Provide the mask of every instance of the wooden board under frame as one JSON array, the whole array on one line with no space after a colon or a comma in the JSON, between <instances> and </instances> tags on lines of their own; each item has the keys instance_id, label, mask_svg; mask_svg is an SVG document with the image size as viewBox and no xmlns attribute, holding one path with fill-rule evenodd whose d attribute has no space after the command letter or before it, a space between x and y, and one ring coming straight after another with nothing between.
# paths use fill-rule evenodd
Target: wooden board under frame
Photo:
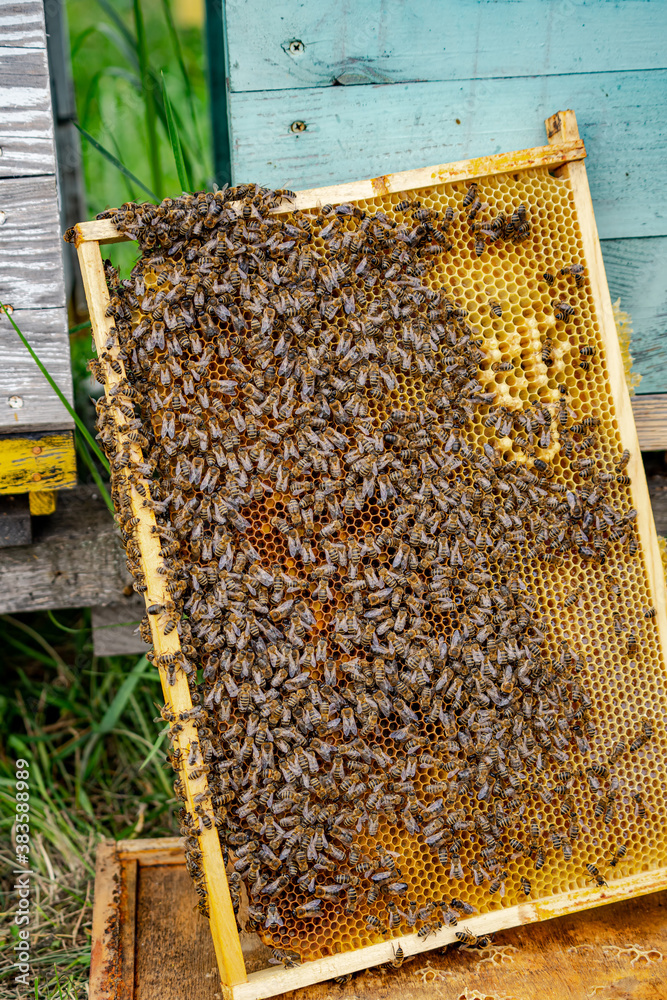
<instances>
[{"instance_id":1,"label":"wooden board under frame","mask_svg":"<svg viewBox=\"0 0 667 1000\"><path fill-rule=\"evenodd\" d=\"M558 112L546 122L549 146L381 177L357 183L299 192L295 206L303 209L403 192L436 184L468 180L544 167L568 182L574 200L597 321L604 335L609 391L615 406L621 446L631 452L628 472L632 480L632 500L638 512L637 521L653 605L657 610L661 648L667 650L667 619L662 565L605 275L583 158L586 154L578 133L574 111ZM211 933L226 1000L257 1000L392 961L399 944L407 957L437 949L455 940L455 929L446 927L424 939L412 934L287 969L271 967L247 974L216 829L202 831L200 842L209 895ZM667 888L667 866L620 877L603 889L586 887L473 916L465 923L471 932L479 935L540 921ZM99 244L124 240L109 221L79 224L76 241L98 354L102 355L114 321L105 315L109 301ZM147 605L166 602L164 578L157 570L162 561L153 511L143 504L143 495L133 486L130 498L137 521L135 537L142 555L142 567L148 586L145 596ZM181 672L170 687L163 670L161 678L165 701L176 714L192 707L186 677ZM180 649L177 630L165 636L152 617L151 626L156 654L172 653ZM126 444L135 461L142 461L139 447L128 440L126 418L115 409L118 440ZM189 807L194 813L194 797L207 794L205 776L193 780L183 777ZM116 347L110 349L117 371L105 362L107 394L124 375ZM185 755L196 734L192 721L187 723L174 741Z\"/></svg>"},{"instance_id":2,"label":"wooden board under frame","mask_svg":"<svg viewBox=\"0 0 667 1000\"><path fill-rule=\"evenodd\" d=\"M406 959L400 970L385 965L355 974L346 984L320 983L298 992L298 1000L389 1000L433 1000L444 997L459 1000L575 1000L595 997L605 1000L662 1000L667 980L667 892L662 891L531 925L507 929L494 935L491 943L481 950L453 947ZM89 998L93 1000L211 1000L221 997L214 950L205 918L194 910L197 897L185 866L183 842L177 837L100 843L97 853ZM266 965L268 951L254 935L242 935L244 955L249 971Z\"/></svg>"}]
</instances>

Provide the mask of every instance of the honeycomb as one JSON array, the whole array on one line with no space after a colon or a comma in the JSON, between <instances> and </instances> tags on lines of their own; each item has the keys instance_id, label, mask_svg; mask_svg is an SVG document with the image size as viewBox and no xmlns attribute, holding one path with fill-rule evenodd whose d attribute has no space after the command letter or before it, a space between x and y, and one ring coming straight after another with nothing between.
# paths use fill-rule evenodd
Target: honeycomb
<instances>
[{"instance_id":1,"label":"honeycomb","mask_svg":"<svg viewBox=\"0 0 667 1000\"><path fill-rule=\"evenodd\" d=\"M177 770L204 767L211 792L211 811L183 812L192 870L205 907L206 886L197 859L197 832L216 822L236 907L246 893L250 924L281 961L316 959L415 931L423 936L474 911L486 912L658 867L667 861L667 826L661 775L666 756L662 655L606 366L570 185L543 168L307 211L274 213L288 195L251 186L105 213L143 250L129 280L108 269L111 307L129 383L117 402L133 414L174 599L168 607L150 609L168 630L178 629L184 654L168 667L188 674L200 740L189 761L171 758ZM103 402L100 429L117 481L134 473L125 453L111 441ZM144 589L121 487L115 489L119 515L138 589Z\"/></svg>"}]
</instances>

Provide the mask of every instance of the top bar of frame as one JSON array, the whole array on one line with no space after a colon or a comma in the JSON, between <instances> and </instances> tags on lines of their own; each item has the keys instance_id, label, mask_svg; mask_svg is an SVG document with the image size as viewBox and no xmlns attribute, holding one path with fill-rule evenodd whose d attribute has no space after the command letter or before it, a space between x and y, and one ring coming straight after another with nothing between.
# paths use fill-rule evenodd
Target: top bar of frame
<instances>
[{"instance_id":1,"label":"top bar of frame","mask_svg":"<svg viewBox=\"0 0 667 1000\"><path fill-rule=\"evenodd\" d=\"M566 163L584 159L586 155L584 143L581 139L551 145L460 161L452 163L391 174L356 182L304 190L296 193L296 197L274 211L278 213L296 210L317 209L328 203L334 204L350 201L366 200L391 194L398 194L418 188L539 167L556 168ZM109 219L81 223L76 226L77 243L96 241L102 244L127 241L127 237L120 234Z\"/></svg>"}]
</instances>

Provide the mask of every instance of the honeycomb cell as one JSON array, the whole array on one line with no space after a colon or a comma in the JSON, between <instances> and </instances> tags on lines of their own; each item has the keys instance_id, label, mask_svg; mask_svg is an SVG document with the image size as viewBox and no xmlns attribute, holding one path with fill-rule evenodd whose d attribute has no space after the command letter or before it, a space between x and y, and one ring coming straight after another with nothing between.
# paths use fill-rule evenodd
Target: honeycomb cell
<instances>
[{"instance_id":1,"label":"honeycomb cell","mask_svg":"<svg viewBox=\"0 0 667 1000\"><path fill-rule=\"evenodd\" d=\"M127 391L114 399L142 436L143 468L107 433L103 402L100 427L114 474L114 496L133 571L142 580L125 499L129 482L144 474L156 514L173 606L160 611L162 627L178 630L184 652L174 668L187 671L201 740L183 769L207 768L211 809L182 815L190 869L205 900L195 838L202 826L215 820L226 856L234 903L244 883L251 922L266 944L309 960L464 919L471 907L485 913L526 900L548 896L665 864L667 828L661 778L666 756L662 657L641 546L637 536L602 342L584 263L574 204L567 184L538 169L467 184L443 185L314 212L269 214L278 197L251 186L213 195L186 196L159 207L127 206L112 215L117 228L138 239L143 253L126 283L109 271L112 308L127 372Z\"/></svg>"}]
</instances>

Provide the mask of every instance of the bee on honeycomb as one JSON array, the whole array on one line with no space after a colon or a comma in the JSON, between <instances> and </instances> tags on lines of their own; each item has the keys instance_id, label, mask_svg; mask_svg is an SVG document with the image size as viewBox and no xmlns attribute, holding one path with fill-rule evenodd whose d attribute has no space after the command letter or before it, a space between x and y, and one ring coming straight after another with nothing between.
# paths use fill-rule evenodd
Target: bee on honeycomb
<instances>
[{"instance_id":1,"label":"bee on honeycomb","mask_svg":"<svg viewBox=\"0 0 667 1000\"><path fill-rule=\"evenodd\" d=\"M632 629L619 640L610 611L639 588L650 606L622 453L608 411L593 412L589 399L602 397L604 355L591 311L584 268L577 260L567 264L531 200L550 197L573 214L554 177L534 169L511 191L499 178L305 211L291 209L292 193L247 185L104 212L142 251L128 280L106 267L114 329L106 360L126 373L113 395L98 405L100 433L111 462L114 499L137 590L147 589L128 495L135 488L155 511L169 601L147 608L158 629L179 634L180 653L155 658L171 683L184 674L190 685L197 739L170 753L178 782L205 774L210 794L182 810L182 830L203 913L209 907L197 836L216 826L236 910L245 886L250 923L281 962L319 957L413 931L425 937L462 916L569 887L593 875L606 848L619 865L648 809L631 763L663 735L644 717L634 736L603 712L597 643L620 663L648 662L658 648L653 617L632 612ZM124 434L113 434L109 410L122 413Z\"/></svg>"}]
</instances>

